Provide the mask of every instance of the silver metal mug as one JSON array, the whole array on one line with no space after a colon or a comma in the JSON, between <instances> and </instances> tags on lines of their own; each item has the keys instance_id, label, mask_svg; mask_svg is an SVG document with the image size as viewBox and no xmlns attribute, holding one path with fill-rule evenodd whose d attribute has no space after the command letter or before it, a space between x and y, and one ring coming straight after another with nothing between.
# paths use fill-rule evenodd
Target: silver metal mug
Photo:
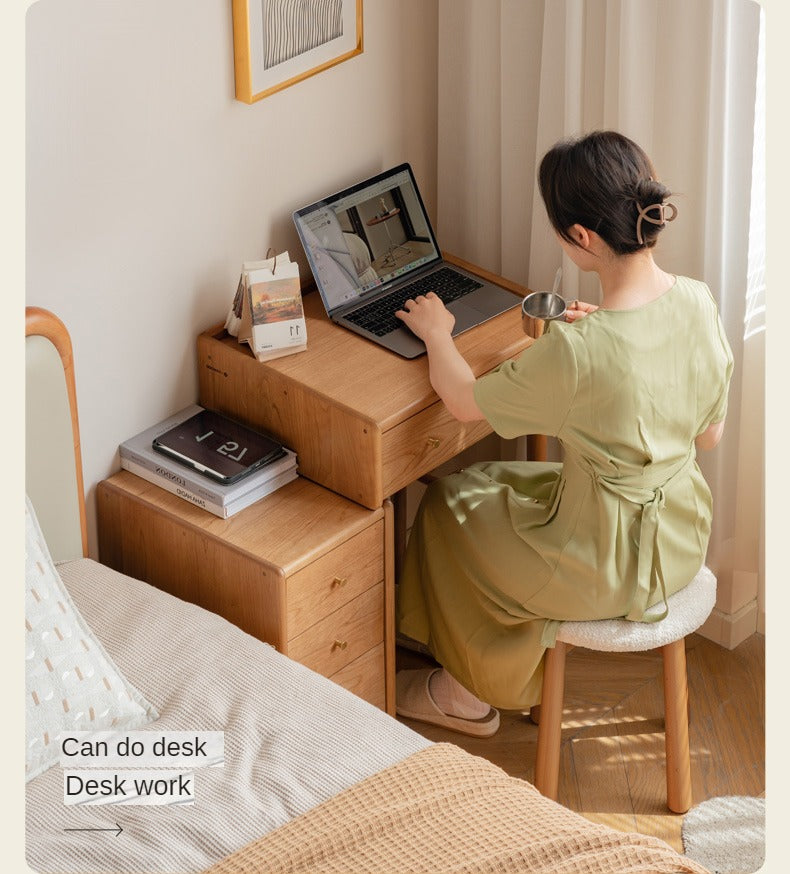
<instances>
[{"instance_id":1,"label":"silver metal mug","mask_svg":"<svg viewBox=\"0 0 790 874\"><path fill-rule=\"evenodd\" d=\"M564 299L555 292L540 291L531 293L523 299L521 309L523 330L529 337L538 338L543 334L546 322L557 319L561 319L565 317L567 307Z\"/></svg>"}]
</instances>

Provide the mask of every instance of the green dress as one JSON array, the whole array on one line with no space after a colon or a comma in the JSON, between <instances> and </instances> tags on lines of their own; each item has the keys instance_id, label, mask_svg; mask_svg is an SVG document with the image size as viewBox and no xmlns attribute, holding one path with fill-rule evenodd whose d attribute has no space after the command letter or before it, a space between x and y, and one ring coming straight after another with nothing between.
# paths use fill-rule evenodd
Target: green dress
<instances>
[{"instance_id":1,"label":"green dress","mask_svg":"<svg viewBox=\"0 0 790 874\"><path fill-rule=\"evenodd\" d=\"M564 463L496 462L477 464L432 483L422 500L411 531L398 588L398 625L400 632L427 645L439 662L462 684L492 706L523 710L539 701L544 651L553 644L560 621L625 617L639 622L645 610L688 584L704 562L711 524L711 494L696 462L694 437L725 416L732 357L713 298L705 284L679 276L669 291L651 303L631 310L598 310L575 323L557 322L522 354L475 381L474 394L479 407L499 435L509 438L532 433L556 436L564 449Z\"/></svg>"}]
</instances>

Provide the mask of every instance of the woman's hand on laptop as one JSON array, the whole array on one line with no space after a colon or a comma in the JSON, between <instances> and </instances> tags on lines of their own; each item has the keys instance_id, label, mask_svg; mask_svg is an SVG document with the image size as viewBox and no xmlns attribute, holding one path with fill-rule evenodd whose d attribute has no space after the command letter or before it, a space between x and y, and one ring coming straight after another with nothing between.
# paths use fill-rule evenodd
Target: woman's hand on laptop
<instances>
[{"instance_id":1,"label":"woman's hand on laptop","mask_svg":"<svg viewBox=\"0 0 790 874\"><path fill-rule=\"evenodd\" d=\"M455 318L436 294L430 291L427 295L408 300L396 314L426 345L430 381L434 389L454 417L463 422L480 420L484 418L474 396L475 377L470 367L456 347L452 337Z\"/></svg>"},{"instance_id":2,"label":"woman's hand on laptop","mask_svg":"<svg viewBox=\"0 0 790 874\"><path fill-rule=\"evenodd\" d=\"M431 334L450 335L455 324L455 317L446 307L439 297L430 291L427 295L407 300L403 309L396 311L395 315L405 323L414 334L428 344Z\"/></svg>"}]
</instances>

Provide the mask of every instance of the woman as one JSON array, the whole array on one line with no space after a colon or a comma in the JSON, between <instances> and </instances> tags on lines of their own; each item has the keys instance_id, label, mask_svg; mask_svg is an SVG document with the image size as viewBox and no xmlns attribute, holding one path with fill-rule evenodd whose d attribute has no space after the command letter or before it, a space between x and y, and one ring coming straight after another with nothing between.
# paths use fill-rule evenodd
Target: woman
<instances>
[{"instance_id":1,"label":"woman","mask_svg":"<svg viewBox=\"0 0 790 874\"><path fill-rule=\"evenodd\" d=\"M603 296L600 307L574 302L564 322L552 322L548 331L518 357L477 380L450 338L454 319L434 294L408 301L398 315L426 344L431 383L452 414L462 421L487 419L498 434L509 438L534 433L557 436L564 450L564 463L495 462L476 465L435 482L425 494L412 529L399 586L399 632L427 645L443 669L399 672L396 709L402 715L482 736L494 733L500 721L496 707L525 710L540 700L544 649L553 645L560 621L622 617L639 622L647 609L688 584L704 562L711 524L711 494L695 461L696 450L715 447L723 430L732 357L712 296L704 283L667 273L655 263L652 252L662 228L678 214L644 151L631 140L616 132L598 132L557 144L543 157L539 172L540 192L561 247L581 270L597 272Z\"/></svg>"}]
</instances>

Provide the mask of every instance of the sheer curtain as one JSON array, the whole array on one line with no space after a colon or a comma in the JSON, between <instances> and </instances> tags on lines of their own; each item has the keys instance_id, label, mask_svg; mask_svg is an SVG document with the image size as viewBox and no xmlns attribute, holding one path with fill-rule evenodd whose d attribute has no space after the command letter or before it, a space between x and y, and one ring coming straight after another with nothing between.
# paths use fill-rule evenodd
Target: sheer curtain
<instances>
[{"instance_id":1,"label":"sheer curtain","mask_svg":"<svg viewBox=\"0 0 790 874\"><path fill-rule=\"evenodd\" d=\"M756 108L761 106L758 81L761 9L753 0L503 0L439 0L439 62L438 231L446 249L534 289L549 287L563 256L546 219L535 181L538 159L558 138L595 129L616 128L639 142L653 158L659 174L677 194L678 220L661 239L656 258L667 270L704 279L716 296L736 360L726 431L720 446L699 459L714 493L714 525L708 561L720 580L717 607L703 633L731 647L757 629L762 604L764 323L760 314L760 293L749 295L751 229L752 263L764 221L759 189L760 150L755 148ZM581 275L566 258L563 267L563 294L598 302L597 277Z\"/></svg>"}]
</instances>

